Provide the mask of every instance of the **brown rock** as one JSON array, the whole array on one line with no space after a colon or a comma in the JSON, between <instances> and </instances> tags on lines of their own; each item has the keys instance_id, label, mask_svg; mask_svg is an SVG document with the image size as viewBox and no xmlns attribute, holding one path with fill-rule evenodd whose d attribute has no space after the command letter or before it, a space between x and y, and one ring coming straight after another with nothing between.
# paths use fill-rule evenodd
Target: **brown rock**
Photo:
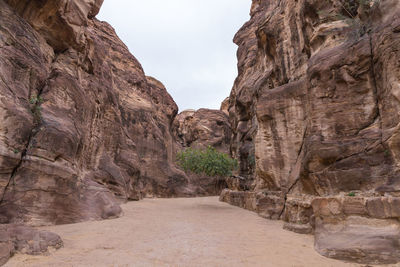
<instances>
[{"instance_id":1,"label":"brown rock","mask_svg":"<svg viewBox=\"0 0 400 267\"><path fill-rule=\"evenodd\" d=\"M63 242L59 236L53 233L45 231L38 231L31 228L25 226L13 225L0 225L0 265L5 264L8 260L15 252L32 255L37 255L42 254L48 252L49 248L59 249L63 246Z\"/></svg>"},{"instance_id":2,"label":"brown rock","mask_svg":"<svg viewBox=\"0 0 400 267\"><path fill-rule=\"evenodd\" d=\"M259 215L264 218L275 220L276 220L280 219L282 212L283 211L285 202L281 192L265 191L261 192L256 193L256 210Z\"/></svg>"},{"instance_id":3,"label":"brown rock","mask_svg":"<svg viewBox=\"0 0 400 267\"><path fill-rule=\"evenodd\" d=\"M0 122L0 219L1 223L22 222L34 225L71 223L85 220L114 218L121 215L120 201L137 200L147 196L169 197L176 196L193 196L205 190L193 182L175 166L175 152L178 146L172 134L171 126L178 109L175 103L162 84L153 78L146 77L140 63L134 58L109 25L94 18L101 5L102 0L46 1L0 0Z\"/></svg>"},{"instance_id":4,"label":"brown rock","mask_svg":"<svg viewBox=\"0 0 400 267\"><path fill-rule=\"evenodd\" d=\"M196 149L204 149L210 146L215 148L219 151L230 155L230 146L231 130L227 115L223 112L219 110L200 109L198 110L186 110L177 115L173 123L172 129L174 137L178 144L176 149L180 151L190 147ZM219 195L223 189L227 187L224 177L210 177L203 175L198 175L191 173L185 173L189 182L189 188L193 189L196 195L200 196Z\"/></svg>"},{"instance_id":5,"label":"brown rock","mask_svg":"<svg viewBox=\"0 0 400 267\"><path fill-rule=\"evenodd\" d=\"M328 257L343 260L356 262L366 264L388 264L400 262L400 225L398 221L388 221L375 219L371 219L359 217L350 217L340 224L327 224L317 220L315 232L315 249L321 254Z\"/></svg>"},{"instance_id":6,"label":"brown rock","mask_svg":"<svg viewBox=\"0 0 400 267\"><path fill-rule=\"evenodd\" d=\"M220 197L220 201L226 202L232 205L236 206L252 211L256 212L262 217L276 220L280 218L282 211L284 207L284 200L279 192L261 192L257 193L250 191L238 191L227 189L222 191Z\"/></svg>"},{"instance_id":7,"label":"brown rock","mask_svg":"<svg viewBox=\"0 0 400 267\"><path fill-rule=\"evenodd\" d=\"M235 191L245 191L249 190L250 186L248 185L246 180L244 177L238 176L232 176L225 178L225 179L227 186L227 188L232 190Z\"/></svg>"},{"instance_id":8,"label":"brown rock","mask_svg":"<svg viewBox=\"0 0 400 267\"><path fill-rule=\"evenodd\" d=\"M367 200L366 207L369 216L374 218L387 219L396 218L400 218L400 198L386 197L382 197L380 198L372 198Z\"/></svg>"},{"instance_id":9,"label":"brown rock","mask_svg":"<svg viewBox=\"0 0 400 267\"><path fill-rule=\"evenodd\" d=\"M336 245L328 249L329 239L319 240L322 235L317 235L316 242L326 249L319 249L322 255L363 262L361 252L357 254L357 246L365 247L365 253L370 253L364 262L376 262L395 261L396 257L385 259L384 255L392 253L400 255L394 236L396 232L378 224L377 228L364 227L363 223L369 224L369 219L361 221L357 227L346 226L349 217L356 216L384 219L398 219L397 199L400 191L399 112L400 64L398 60L400 48L400 2L395 0L379 1L368 8L360 6L357 1L350 1L347 12L338 1L292 1L286 0L278 1L254 0L251 10L251 18L236 35L234 40L238 47L238 75L229 99L229 115L233 132L231 150L240 163L240 175L249 181L251 192L281 192L284 208L281 218L288 222L285 228L297 230L296 223L313 225L314 218L320 220L319 229L325 224L344 228L343 234L360 241L349 242L344 246ZM277 202L267 202L266 206L274 210ZM377 241L387 236L389 241ZM308 203L308 207L302 205L303 201ZM369 236L373 242L367 244Z\"/></svg>"},{"instance_id":10,"label":"brown rock","mask_svg":"<svg viewBox=\"0 0 400 267\"><path fill-rule=\"evenodd\" d=\"M354 197L344 196L328 197L326 198L315 198L312 202L313 211L316 218L315 239L316 248L318 252L325 256L345 260L371 264L376 263L394 263L399 261L400 249L399 243L400 239L398 233L400 229L400 225L398 221L399 216L396 214L397 198L387 197L360 196ZM391 218L395 220L381 220Z\"/></svg>"},{"instance_id":11,"label":"brown rock","mask_svg":"<svg viewBox=\"0 0 400 267\"><path fill-rule=\"evenodd\" d=\"M211 146L224 153L230 154L230 144L231 130L227 115L223 112L218 110L200 109L198 111L188 110L181 112L176 118L174 122L173 129L176 138L183 147L190 147L199 149L203 149L209 146Z\"/></svg>"},{"instance_id":12,"label":"brown rock","mask_svg":"<svg viewBox=\"0 0 400 267\"><path fill-rule=\"evenodd\" d=\"M282 215L281 219L290 224L287 225L295 225L295 228L302 228L303 230L295 231L295 232L304 231L308 233L310 232L304 230L304 226L311 227L311 230L314 223L313 218L314 218L312 206L310 202L311 202L309 197L287 196L286 202L284 202L285 207ZM293 228L292 226L285 229L289 229Z\"/></svg>"},{"instance_id":13,"label":"brown rock","mask_svg":"<svg viewBox=\"0 0 400 267\"><path fill-rule=\"evenodd\" d=\"M220 110L224 112L225 114L229 116L229 102L230 100L228 96L221 104Z\"/></svg>"},{"instance_id":14,"label":"brown rock","mask_svg":"<svg viewBox=\"0 0 400 267\"><path fill-rule=\"evenodd\" d=\"M248 192L242 191L233 191L228 189L224 189L221 194L220 197L220 201L226 202L232 205L252 211L257 211L257 206L255 193L247 191Z\"/></svg>"},{"instance_id":15,"label":"brown rock","mask_svg":"<svg viewBox=\"0 0 400 267\"><path fill-rule=\"evenodd\" d=\"M85 33L84 27L88 26L89 19L94 17L98 13L103 2L103 0L85 0L73 1L69 0L65 1L58 0L52 1L46 0L38 2L39 1L15 0L6 0L7 3L23 18L31 24L33 28L43 36L46 40L57 52L72 47L82 49L86 44L87 40L84 35Z\"/></svg>"},{"instance_id":16,"label":"brown rock","mask_svg":"<svg viewBox=\"0 0 400 267\"><path fill-rule=\"evenodd\" d=\"M313 228L310 224L290 223L285 223L283 227L283 229L294 232L300 234L312 234L313 232Z\"/></svg>"}]
</instances>

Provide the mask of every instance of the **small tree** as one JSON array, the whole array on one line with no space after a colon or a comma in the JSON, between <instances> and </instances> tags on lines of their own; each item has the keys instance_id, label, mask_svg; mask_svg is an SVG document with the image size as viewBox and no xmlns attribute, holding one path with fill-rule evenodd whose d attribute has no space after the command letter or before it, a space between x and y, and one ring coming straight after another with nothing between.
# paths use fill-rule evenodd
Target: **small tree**
<instances>
[{"instance_id":1,"label":"small tree","mask_svg":"<svg viewBox=\"0 0 400 267\"><path fill-rule=\"evenodd\" d=\"M231 176L233 171L238 168L238 164L237 160L233 159L228 155L224 153L219 152L213 147L210 146L206 149L202 150L189 148L178 153L177 158L177 164L183 168L185 172L192 172L198 174L204 174L208 176L219 177L224 177Z\"/></svg>"}]
</instances>

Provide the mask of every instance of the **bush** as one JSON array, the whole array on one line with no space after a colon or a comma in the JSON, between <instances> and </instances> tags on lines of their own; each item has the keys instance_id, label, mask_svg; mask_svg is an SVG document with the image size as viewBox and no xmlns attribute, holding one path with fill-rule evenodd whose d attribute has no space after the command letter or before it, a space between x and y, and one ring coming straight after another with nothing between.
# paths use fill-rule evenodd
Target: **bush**
<instances>
[{"instance_id":1,"label":"bush","mask_svg":"<svg viewBox=\"0 0 400 267\"><path fill-rule=\"evenodd\" d=\"M204 174L208 176L215 176L224 177L231 176L233 171L238 168L237 160L231 158L229 155L219 152L213 147L209 146L207 149L203 150L189 148L178 153L177 157L177 161L178 165L182 167L185 172L192 172L198 174Z\"/></svg>"},{"instance_id":2,"label":"bush","mask_svg":"<svg viewBox=\"0 0 400 267\"><path fill-rule=\"evenodd\" d=\"M33 95L32 95L29 100L30 108L32 115L33 113L34 120L36 124L40 123L40 122L42 118L41 109L40 105L43 103L43 99L41 96Z\"/></svg>"},{"instance_id":3,"label":"bush","mask_svg":"<svg viewBox=\"0 0 400 267\"><path fill-rule=\"evenodd\" d=\"M356 193L355 192L352 192L348 193L348 196L353 197L357 196L356 195Z\"/></svg>"}]
</instances>

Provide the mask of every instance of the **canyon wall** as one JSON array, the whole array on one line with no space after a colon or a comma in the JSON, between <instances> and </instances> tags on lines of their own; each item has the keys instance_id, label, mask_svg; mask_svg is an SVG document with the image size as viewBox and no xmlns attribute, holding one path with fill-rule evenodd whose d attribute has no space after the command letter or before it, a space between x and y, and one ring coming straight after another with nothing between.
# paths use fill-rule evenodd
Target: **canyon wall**
<instances>
[{"instance_id":1,"label":"canyon wall","mask_svg":"<svg viewBox=\"0 0 400 267\"><path fill-rule=\"evenodd\" d=\"M199 149L205 149L210 146L225 154L230 154L230 147L232 131L227 114L222 110L200 109L198 110L186 110L177 115L173 123L172 130L175 139L178 145L177 151L182 151L188 148ZM210 177L203 174L196 174L192 173L188 175L192 185L197 185L196 196L213 195L219 195L223 189L228 188L224 177Z\"/></svg>"},{"instance_id":2,"label":"canyon wall","mask_svg":"<svg viewBox=\"0 0 400 267\"><path fill-rule=\"evenodd\" d=\"M52 1L0 0L0 192L0 223L22 223L34 225L72 223L85 220L114 218L121 214L120 203L129 200L138 200L144 197L180 197L211 194L199 184L195 177L189 177L175 166L175 154L180 145L174 138L171 127L179 109L162 84L154 78L146 76L140 64L121 41L110 25L95 19L103 0L62 0Z\"/></svg>"},{"instance_id":3,"label":"canyon wall","mask_svg":"<svg viewBox=\"0 0 400 267\"><path fill-rule=\"evenodd\" d=\"M315 248L323 255L335 258L368 263L378 262L383 263L400 261L400 148L399 144L400 128L400 2L396 0L371 1L309 0L290 1L286 0L253 0L250 19L235 36L234 41L239 46L237 55L239 75L233 87L229 102L229 114L233 129L232 152L239 160L241 181L237 182L235 187L222 193L221 200L257 212L265 218L284 220L286 229L301 233L315 233Z\"/></svg>"},{"instance_id":4,"label":"canyon wall","mask_svg":"<svg viewBox=\"0 0 400 267\"><path fill-rule=\"evenodd\" d=\"M173 125L173 131L176 139L183 148L191 147L198 149L203 149L211 146L215 148L219 151L230 155L230 144L232 132L228 117L223 111L206 109L200 109L196 111L192 110L186 110L177 115Z\"/></svg>"}]
</instances>

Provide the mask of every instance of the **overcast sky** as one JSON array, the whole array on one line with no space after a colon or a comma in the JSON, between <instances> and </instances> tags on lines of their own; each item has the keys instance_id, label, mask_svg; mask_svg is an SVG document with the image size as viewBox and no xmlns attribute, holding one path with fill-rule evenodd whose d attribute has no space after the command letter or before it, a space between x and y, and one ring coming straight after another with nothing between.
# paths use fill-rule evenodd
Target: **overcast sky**
<instances>
[{"instance_id":1,"label":"overcast sky","mask_svg":"<svg viewBox=\"0 0 400 267\"><path fill-rule=\"evenodd\" d=\"M210 108L219 109L221 103L229 94L237 74L236 46L232 41L234 35L238 30L249 18L251 0L105 0L100 13L97 18L108 22L115 28L117 33L129 48L132 53L141 63L146 74L161 80L179 106L180 111L187 109Z\"/></svg>"}]
</instances>

